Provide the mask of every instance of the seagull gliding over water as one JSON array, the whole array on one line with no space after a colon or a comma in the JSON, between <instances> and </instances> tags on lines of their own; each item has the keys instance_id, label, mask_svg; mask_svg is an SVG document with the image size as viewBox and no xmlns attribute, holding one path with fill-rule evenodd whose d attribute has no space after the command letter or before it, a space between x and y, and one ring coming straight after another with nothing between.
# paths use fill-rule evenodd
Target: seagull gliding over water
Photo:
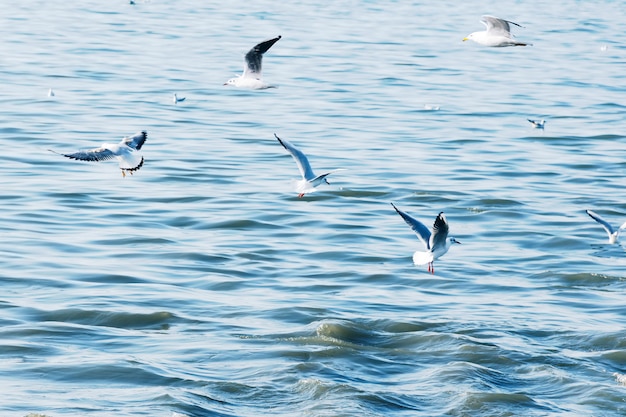
<instances>
[{"instance_id":1,"label":"seagull gliding over water","mask_svg":"<svg viewBox=\"0 0 626 417\"><path fill-rule=\"evenodd\" d=\"M449 228L447 220L443 212L440 212L435 220L431 233L425 225L416 219L404 212L400 210L392 203L391 204L396 211L405 221L417 235L420 240L424 245L427 251L422 252L417 250L413 255L414 264L419 265L428 264L428 272L434 273L434 268L433 261L446 254L452 243L461 244L453 237L448 237Z\"/></svg>"},{"instance_id":2,"label":"seagull gliding over water","mask_svg":"<svg viewBox=\"0 0 626 417\"><path fill-rule=\"evenodd\" d=\"M275 134L274 134L279 143L289 152L296 162L297 165L302 176L302 180L298 181L296 185L296 190L299 194L298 197L301 198L307 193L315 191L316 187L322 183L330 184L325 177L332 173L343 169L337 169L318 175L314 173L310 164L305 154L288 141L280 138Z\"/></svg>"},{"instance_id":3,"label":"seagull gliding over water","mask_svg":"<svg viewBox=\"0 0 626 417\"><path fill-rule=\"evenodd\" d=\"M125 178L127 172L131 174L142 167L144 160L136 151L141 149L147 138L147 131L141 131L130 137L125 137L118 143L104 143L98 148L76 152L69 154L60 154L71 159L86 161L101 161L116 158L119 162L119 166ZM51 151L57 153L59 152Z\"/></svg>"},{"instance_id":4,"label":"seagull gliding over water","mask_svg":"<svg viewBox=\"0 0 626 417\"><path fill-rule=\"evenodd\" d=\"M245 56L244 70L243 74L234 78L228 80L224 85L233 85L231 86L253 89L261 89L274 88L276 87L265 83L262 79L262 62L263 54L269 50L277 41L281 39L281 36L262 42L253 47Z\"/></svg>"},{"instance_id":5,"label":"seagull gliding over water","mask_svg":"<svg viewBox=\"0 0 626 417\"><path fill-rule=\"evenodd\" d=\"M620 234L622 230L626 229L626 221L615 231L612 226L598 214L591 210L586 210L586 212L590 217L603 226L608 235L609 240L609 244L613 244L617 243Z\"/></svg>"},{"instance_id":6,"label":"seagull gliding over water","mask_svg":"<svg viewBox=\"0 0 626 417\"><path fill-rule=\"evenodd\" d=\"M493 16L485 15L481 17L481 22L486 26L487 30L474 32L465 37L463 41L471 40L482 45L493 47L522 46L532 45L527 43L516 41L510 31L510 24L520 27L524 27L516 23L495 17Z\"/></svg>"}]
</instances>

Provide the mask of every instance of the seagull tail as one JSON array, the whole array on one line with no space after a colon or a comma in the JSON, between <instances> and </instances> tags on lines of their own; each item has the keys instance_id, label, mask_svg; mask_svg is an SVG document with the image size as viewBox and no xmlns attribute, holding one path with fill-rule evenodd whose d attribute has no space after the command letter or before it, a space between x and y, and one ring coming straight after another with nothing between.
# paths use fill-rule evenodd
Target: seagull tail
<instances>
[{"instance_id":1,"label":"seagull tail","mask_svg":"<svg viewBox=\"0 0 626 417\"><path fill-rule=\"evenodd\" d=\"M429 251L428 252L424 252L416 251L413 255L413 261L415 265L423 265L434 261L433 253Z\"/></svg>"}]
</instances>

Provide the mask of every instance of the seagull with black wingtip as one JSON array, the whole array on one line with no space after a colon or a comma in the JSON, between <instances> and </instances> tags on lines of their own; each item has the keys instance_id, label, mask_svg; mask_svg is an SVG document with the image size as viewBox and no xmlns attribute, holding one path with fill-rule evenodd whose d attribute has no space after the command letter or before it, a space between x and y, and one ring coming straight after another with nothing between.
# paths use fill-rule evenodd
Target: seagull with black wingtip
<instances>
[{"instance_id":1,"label":"seagull with black wingtip","mask_svg":"<svg viewBox=\"0 0 626 417\"><path fill-rule=\"evenodd\" d=\"M144 160L143 156L139 155L136 151L140 150L147 139L147 131L141 131L130 137L124 137L119 143L104 143L98 148L80 151L69 154L59 154L71 159L86 161L100 161L109 160L115 158L119 161L119 166L125 178L127 172L132 175L134 171L138 170L143 166ZM60 153L50 150L58 154Z\"/></svg>"},{"instance_id":2,"label":"seagull with black wingtip","mask_svg":"<svg viewBox=\"0 0 626 417\"><path fill-rule=\"evenodd\" d=\"M428 272L434 273L434 261L447 253L453 243L460 244L460 242L453 237L448 236L449 230L449 226L446 218L443 212L439 213L433 225L432 232L422 223L399 209L392 203L391 204L396 211L400 215L416 234L425 247L426 251L418 251L414 252L413 257L414 264L419 265L428 264Z\"/></svg>"},{"instance_id":3,"label":"seagull with black wingtip","mask_svg":"<svg viewBox=\"0 0 626 417\"><path fill-rule=\"evenodd\" d=\"M255 89L259 89L276 88L274 86L264 82L262 78L262 60L263 56L277 41L281 39L281 36L262 42L253 47L245 56L244 69L243 74L229 80L223 84L242 88Z\"/></svg>"}]
</instances>

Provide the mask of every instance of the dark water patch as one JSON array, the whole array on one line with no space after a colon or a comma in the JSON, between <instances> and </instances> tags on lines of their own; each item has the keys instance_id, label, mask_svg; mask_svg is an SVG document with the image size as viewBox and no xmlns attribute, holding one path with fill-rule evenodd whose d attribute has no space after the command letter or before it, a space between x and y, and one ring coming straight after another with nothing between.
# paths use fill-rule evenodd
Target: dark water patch
<instances>
[{"instance_id":1,"label":"dark water patch","mask_svg":"<svg viewBox=\"0 0 626 417\"><path fill-rule=\"evenodd\" d=\"M140 330L141 329L167 330L173 322L177 321L176 317L170 312L138 313L115 312L111 311L88 310L74 308L49 311L40 311L36 313L36 320L40 322L55 322L68 323L92 326L98 326Z\"/></svg>"},{"instance_id":2,"label":"dark water patch","mask_svg":"<svg viewBox=\"0 0 626 417\"><path fill-rule=\"evenodd\" d=\"M487 415L495 417L511 417L520 415L531 416L544 416L546 412L552 411L552 408L537 402L531 397L523 393L483 392L470 391L462 394L456 397L456 405L446 410L447 415L455 416L476 415Z\"/></svg>"}]
</instances>

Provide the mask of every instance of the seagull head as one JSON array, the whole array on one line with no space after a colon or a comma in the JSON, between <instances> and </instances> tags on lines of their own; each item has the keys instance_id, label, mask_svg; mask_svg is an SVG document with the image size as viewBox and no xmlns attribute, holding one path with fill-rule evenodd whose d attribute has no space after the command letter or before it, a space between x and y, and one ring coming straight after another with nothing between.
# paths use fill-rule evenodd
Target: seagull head
<instances>
[{"instance_id":1,"label":"seagull head","mask_svg":"<svg viewBox=\"0 0 626 417\"><path fill-rule=\"evenodd\" d=\"M239 79L240 77L241 79L241 75L237 74L234 74L237 76L226 81L223 85L231 85L236 86Z\"/></svg>"},{"instance_id":2,"label":"seagull head","mask_svg":"<svg viewBox=\"0 0 626 417\"><path fill-rule=\"evenodd\" d=\"M461 242L457 240L453 237L449 237L448 240L450 244L454 243L459 244L461 244Z\"/></svg>"}]
</instances>

